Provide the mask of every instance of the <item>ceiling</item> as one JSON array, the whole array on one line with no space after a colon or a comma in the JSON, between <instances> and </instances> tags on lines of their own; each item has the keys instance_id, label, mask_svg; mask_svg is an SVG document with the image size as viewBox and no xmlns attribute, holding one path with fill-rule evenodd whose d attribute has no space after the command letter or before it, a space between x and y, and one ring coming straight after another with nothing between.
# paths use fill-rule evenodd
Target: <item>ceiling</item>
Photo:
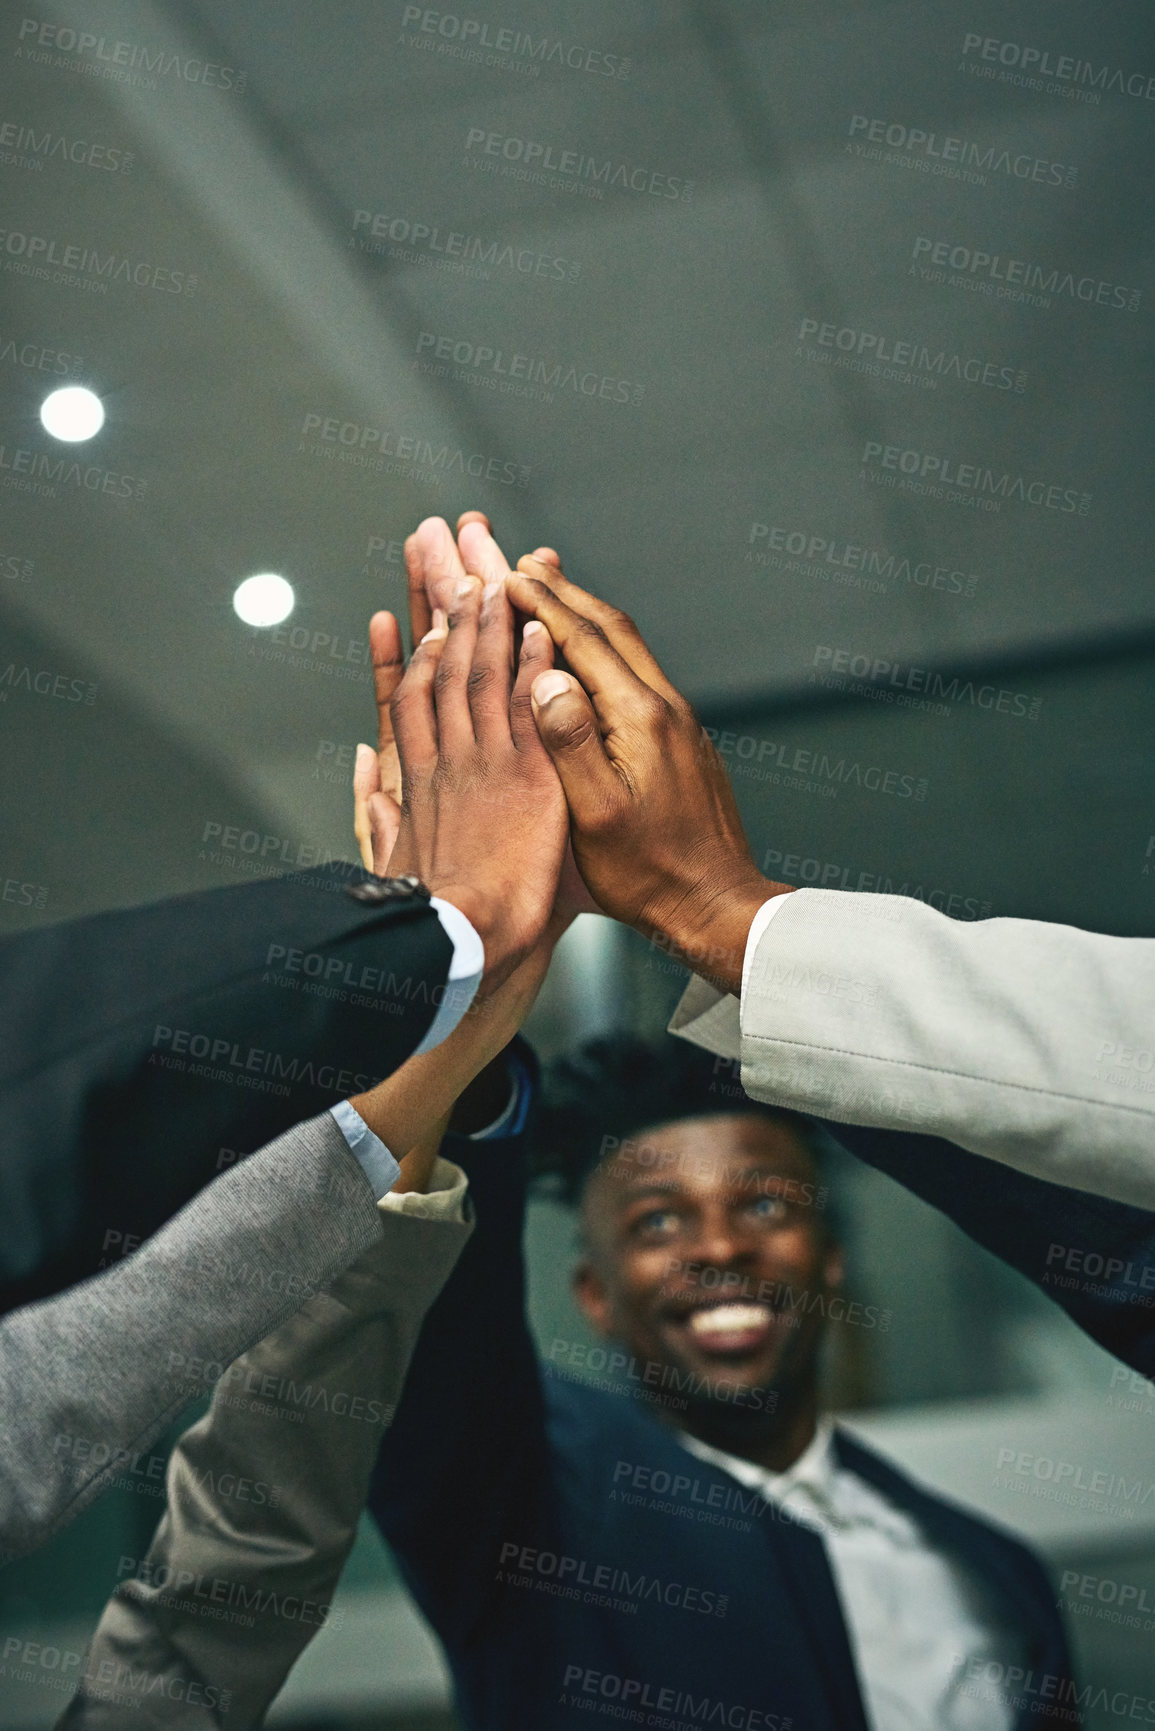
<instances>
[{"instance_id":1,"label":"ceiling","mask_svg":"<svg viewBox=\"0 0 1155 1731\"><path fill-rule=\"evenodd\" d=\"M759 845L922 871L998 829L967 869L997 912L1052 909L1115 929L1146 930L1155 879L1144 879L1155 801L1146 736L1150 675L1134 658L1155 632L1150 546L1155 81L1155 25L1141 0L1095 15L1065 0L775 3L509 0L456 13L375 0L46 1L1 23L0 443L0 731L7 788L0 860L0 929L348 851L349 747L373 727L365 623L374 607L403 605L400 541L421 516L482 506L511 555L548 538L576 577L626 607L706 718L790 717L792 749L817 749L816 726L929 785L918 811L843 780L832 796L736 776ZM36 418L45 390L75 380L101 393L109 419L88 446L57 446ZM230 602L240 578L272 568L294 583L296 612L274 633L242 627ZM936 711L896 704L936 672L948 696ZM1070 870L1070 894L1030 900L1042 876ZM1111 705L1110 656L1124 654L1127 700ZM1015 700L983 708L983 678Z\"/></svg>"}]
</instances>

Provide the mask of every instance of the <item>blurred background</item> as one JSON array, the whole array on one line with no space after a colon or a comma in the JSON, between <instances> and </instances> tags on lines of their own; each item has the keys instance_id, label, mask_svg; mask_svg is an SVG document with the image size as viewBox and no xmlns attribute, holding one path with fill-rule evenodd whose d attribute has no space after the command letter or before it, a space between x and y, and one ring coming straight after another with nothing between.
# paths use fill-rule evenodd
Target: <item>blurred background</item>
<instances>
[{"instance_id":1,"label":"blurred background","mask_svg":"<svg viewBox=\"0 0 1155 1731\"><path fill-rule=\"evenodd\" d=\"M381 605L404 612L403 538L423 516L484 508L511 557L548 539L575 579L625 607L719 739L763 870L785 882L914 895L961 919L1013 914L1155 936L1155 600L1150 553L1155 26L1143 0L1094 14L1071 0L779 0L773 7L718 0L501 0L452 13L382 0L318 7L298 0L49 0L0 20L0 223L0 932L350 856L352 750L374 725L366 620ZM1155 1601L1155 1391L1089 1344L1049 1303L899 1188L846 1158L833 1173L851 1242L851 1287L889 1322L832 1339L829 1390L852 1424L926 1479L1031 1538L1052 1565L1130 1582ZM342 1584L341 1613L306 1653L269 1723L325 1731L453 1726L443 1668L376 1535L366 1527ZM161 1508L155 1495L112 1492L46 1551L0 1572L2 1632L81 1651L124 1555L140 1556ZM527 1033L546 1056L615 1026L660 1033L685 975L631 934L584 916L566 940ZM1113 1512L1093 1515L999 1489L996 1459L1005 1447L1073 1461L1139 1485ZM541 1337L587 1338L567 1295L573 1221L544 1195L529 1227L534 1323ZM1150 1682L1150 1636L1085 1613L1068 1621L1084 1679L1135 1692ZM66 1698L53 1677L24 1682L0 1665L0 1723L24 1731L52 1724ZM54 438L39 415L50 391L75 384L99 396L107 418L88 440ZM270 624L244 622L239 585L272 573L290 587L291 611Z\"/></svg>"}]
</instances>

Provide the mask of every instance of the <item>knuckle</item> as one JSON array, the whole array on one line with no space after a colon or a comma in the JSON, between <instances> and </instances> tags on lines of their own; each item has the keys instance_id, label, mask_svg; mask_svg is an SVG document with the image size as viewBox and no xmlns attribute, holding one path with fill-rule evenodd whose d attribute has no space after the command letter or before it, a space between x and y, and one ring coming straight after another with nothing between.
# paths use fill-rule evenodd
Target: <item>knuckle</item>
<instances>
[{"instance_id":1,"label":"knuckle","mask_svg":"<svg viewBox=\"0 0 1155 1731\"><path fill-rule=\"evenodd\" d=\"M608 641L606 634L600 624L593 620L578 616L574 629L574 636L590 644L605 645Z\"/></svg>"},{"instance_id":2,"label":"knuckle","mask_svg":"<svg viewBox=\"0 0 1155 1731\"><path fill-rule=\"evenodd\" d=\"M467 682L467 689L471 697L483 694L493 686L496 676L496 669L489 666L474 666L469 672Z\"/></svg>"},{"instance_id":3,"label":"knuckle","mask_svg":"<svg viewBox=\"0 0 1155 1731\"><path fill-rule=\"evenodd\" d=\"M551 728L551 737L556 746L563 751L578 750L599 735L595 719L589 712L579 712L557 717Z\"/></svg>"}]
</instances>

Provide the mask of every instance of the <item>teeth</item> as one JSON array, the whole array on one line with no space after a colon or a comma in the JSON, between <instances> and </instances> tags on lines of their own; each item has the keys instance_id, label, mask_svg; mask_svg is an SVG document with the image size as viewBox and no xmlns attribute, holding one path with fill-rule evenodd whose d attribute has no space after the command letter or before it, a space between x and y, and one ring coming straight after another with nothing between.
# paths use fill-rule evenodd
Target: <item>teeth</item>
<instances>
[{"instance_id":1,"label":"teeth","mask_svg":"<svg viewBox=\"0 0 1155 1731\"><path fill-rule=\"evenodd\" d=\"M688 1324L695 1334L719 1334L744 1332L752 1328L762 1328L767 1324L769 1312L760 1304L735 1302L692 1313Z\"/></svg>"}]
</instances>

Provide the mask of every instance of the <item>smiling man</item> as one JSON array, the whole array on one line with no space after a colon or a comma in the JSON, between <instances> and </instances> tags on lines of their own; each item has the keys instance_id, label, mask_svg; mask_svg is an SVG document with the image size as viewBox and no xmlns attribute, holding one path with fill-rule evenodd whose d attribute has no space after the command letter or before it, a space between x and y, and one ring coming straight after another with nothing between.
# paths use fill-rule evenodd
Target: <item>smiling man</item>
<instances>
[{"instance_id":1,"label":"smiling man","mask_svg":"<svg viewBox=\"0 0 1155 1731\"><path fill-rule=\"evenodd\" d=\"M581 1201L583 1255L574 1274L574 1297L597 1332L627 1345L635 1365L648 1366L651 1385L687 1394L680 1428L701 1441L780 1471L793 1464L815 1435L818 1400L818 1356L825 1317L842 1279L842 1255L830 1223L805 1121L745 1104L745 1112L719 1114L716 1077L700 1083L702 1115L640 1131L593 1165ZM650 1086L648 1103L657 1115L670 1106ZM643 1095L635 1088L632 1103L635 1116ZM618 1066L607 1047L602 1061Z\"/></svg>"}]
</instances>

